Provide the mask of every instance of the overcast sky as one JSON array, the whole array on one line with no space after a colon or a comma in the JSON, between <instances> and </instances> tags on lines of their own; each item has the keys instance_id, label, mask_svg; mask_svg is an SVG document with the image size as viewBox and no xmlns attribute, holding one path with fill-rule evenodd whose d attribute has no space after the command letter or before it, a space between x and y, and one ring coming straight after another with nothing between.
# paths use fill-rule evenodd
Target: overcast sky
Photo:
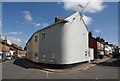
<instances>
[{"instance_id":1,"label":"overcast sky","mask_svg":"<svg viewBox=\"0 0 120 81\"><path fill-rule=\"evenodd\" d=\"M81 8L77 5L82 5L83 7L85 6L87 7L85 9L82 14L83 16L83 18L86 23L89 30L93 32L93 34L95 37L100 35L102 37L109 42L116 43L118 42L118 4L114 2L96 2L98 3L93 2L89 2L89 3L87 6L85 5L88 3L83 2L85 3L76 2L78 3L62 2L33 2L26 2L20 3L22 2L14 3L10 2L12 3L3 3L2 6L3 11L2 12L3 34L5 34L6 35L8 40L12 42L16 43L21 46L25 46L26 41L29 39L34 32L47 26L53 23L54 23L54 18L57 16L64 18L76 11L81 11Z\"/></svg>"}]
</instances>

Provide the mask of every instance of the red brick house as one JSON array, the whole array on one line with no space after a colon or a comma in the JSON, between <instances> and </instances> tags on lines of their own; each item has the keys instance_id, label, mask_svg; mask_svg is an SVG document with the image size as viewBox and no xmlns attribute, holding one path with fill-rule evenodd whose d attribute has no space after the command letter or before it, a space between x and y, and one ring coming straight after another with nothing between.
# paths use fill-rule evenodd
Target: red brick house
<instances>
[{"instance_id":1,"label":"red brick house","mask_svg":"<svg viewBox=\"0 0 120 81\"><path fill-rule=\"evenodd\" d=\"M2 40L2 42L0 42L0 51L5 52L6 52L6 53L10 51L10 49L9 45L8 45L6 40Z\"/></svg>"},{"instance_id":2,"label":"red brick house","mask_svg":"<svg viewBox=\"0 0 120 81\"><path fill-rule=\"evenodd\" d=\"M102 57L103 59L103 57L105 54L105 40L103 38L97 37L96 36L97 44L97 53L101 59Z\"/></svg>"},{"instance_id":3,"label":"red brick house","mask_svg":"<svg viewBox=\"0 0 120 81\"><path fill-rule=\"evenodd\" d=\"M15 52L15 56L14 54L15 58L16 56L20 57L24 57L26 54L24 50L20 47L19 48L16 44L12 43L14 44L11 44L11 50L12 48Z\"/></svg>"},{"instance_id":4,"label":"red brick house","mask_svg":"<svg viewBox=\"0 0 120 81\"><path fill-rule=\"evenodd\" d=\"M3 56L13 55L9 57L24 57L26 54L24 50L20 47L19 47L15 44L11 44L10 46L7 42L7 40L2 40L1 38L0 43L0 53L3 53L5 55ZM11 53L12 53L12 54L11 55Z\"/></svg>"},{"instance_id":5,"label":"red brick house","mask_svg":"<svg viewBox=\"0 0 120 81\"><path fill-rule=\"evenodd\" d=\"M97 51L97 40L93 37L91 32L89 32L89 48L93 48L94 50L94 57L95 59L98 58Z\"/></svg>"},{"instance_id":6,"label":"red brick house","mask_svg":"<svg viewBox=\"0 0 120 81\"><path fill-rule=\"evenodd\" d=\"M100 57L101 59L101 56L104 56L105 49L105 45L104 42L105 42L103 38L97 37L95 38L93 37L91 32L89 32L89 48L93 48L94 50L94 57L95 59Z\"/></svg>"},{"instance_id":7,"label":"red brick house","mask_svg":"<svg viewBox=\"0 0 120 81\"><path fill-rule=\"evenodd\" d=\"M26 56L26 52L21 48L23 47L18 47L18 52L17 50L18 54L18 57L25 57Z\"/></svg>"}]
</instances>

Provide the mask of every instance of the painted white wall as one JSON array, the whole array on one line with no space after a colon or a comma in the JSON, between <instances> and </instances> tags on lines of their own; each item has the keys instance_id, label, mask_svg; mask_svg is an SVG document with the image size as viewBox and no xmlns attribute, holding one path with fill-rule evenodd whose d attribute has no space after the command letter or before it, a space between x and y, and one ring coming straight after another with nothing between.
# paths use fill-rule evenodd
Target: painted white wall
<instances>
[{"instance_id":1,"label":"painted white wall","mask_svg":"<svg viewBox=\"0 0 120 81\"><path fill-rule=\"evenodd\" d=\"M93 48L89 48L90 58L90 60L94 60L94 49Z\"/></svg>"},{"instance_id":2,"label":"painted white wall","mask_svg":"<svg viewBox=\"0 0 120 81\"><path fill-rule=\"evenodd\" d=\"M35 33L33 37L31 39L27 45L27 58L35 62L39 62L39 43L40 45L39 41L39 32L37 33ZM37 36L38 38L37 42L35 42L35 36ZM35 57L35 55L36 53L38 57Z\"/></svg>"},{"instance_id":3,"label":"painted white wall","mask_svg":"<svg viewBox=\"0 0 120 81\"><path fill-rule=\"evenodd\" d=\"M112 54L112 47L108 45L105 45L105 54Z\"/></svg>"},{"instance_id":4,"label":"painted white wall","mask_svg":"<svg viewBox=\"0 0 120 81\"><path fill-rule=\"evenodd\" d=\"M87 30L78 12L76 13L74 13L74 14L67 18L65 19L69 21L69 23L66 23L63 28L62 33L62 53L63 51L62 55L62 59L63 57L62 63L69 64L75 63L79 62L88 61L88 31ZM87 56L85 56L86 54Z\"/></svg>"},{"instance_id":5,"label":"painted white wall","mask_svg":"<svg viewBox=\"0 0 120 81\"><path fill-rule=\"evenodd\" d=\"M14 56L12 55L14 55L14 51L10 50L10 55Z\"/></svg>"},{"instance_id":6,"label":"painted white wall","mask_svg":"<svg viewBox=\"0 0 120 81\"><path fill-rule=\"evenodd\" d=\"M43 30L40 32L39 33L40 38L39 36L40 40L39 38L39 48L40 58L39 56L40 60L39 61L43 63L50 63L50 64L54 63L52 64L56 63L60 63L61 64L63 59L62 56L62 32L64 23L59 24L53 26L53 27ZM54 55L54 61L51 61L50 58L50 54L53 53ZM42 33L45 33L46 35L44 40L42 40ZM45 59L42 59L42 55L44 51L45 53Z\"/></svg>"},{"instance_id":7,"label":"painted white wall","mask_svg":"<svg viewBox=\"0 0 120 81\"><path fill-rule=\"evenodd\" d=\"M44 63L55 64L53 63L60 64L71 64L80 62L87 61L89 60L88 51L88 32L78 12L70 16L65 19L69 21L69 22L64 24L64 23L57 24L53 26L50 28L44 29L46 30L39 31L39 43L35 44L34 40L33 42L34 35L32 38L29 43L30 43L28 47L32 47L33 49L28 51L28 60L29 58L33 61ZM39 55L39 59L37 61L32 58L34 56L32 56L35 51L35 48ZM54 56L54 61L52 61L50 60L51 52ZM46 34L45 39L46 40L42 40L42 34L44 33ZM43 61L42 57L44 51L45 55L45 59ZM40 49L37 49L38 48ZM32 55L29 55L30 54Z\"/></svg>"}]
</instances>

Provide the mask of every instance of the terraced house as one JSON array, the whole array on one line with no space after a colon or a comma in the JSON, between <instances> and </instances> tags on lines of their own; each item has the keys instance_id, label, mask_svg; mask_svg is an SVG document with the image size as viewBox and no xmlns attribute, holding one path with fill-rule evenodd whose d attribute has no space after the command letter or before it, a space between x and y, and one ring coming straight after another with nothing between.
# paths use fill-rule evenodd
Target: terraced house
<instances>
[{"instance_id":1,"label":"terraced house","mask_svg":"<svg viewBox=\"0 0 120 81\"><path fill-rule=\"evenodd\" d=\"M0 38L0 60L2 61L9 60L13 59L17 57L21 57L25 56L25 51L20 47L19 47L15 44L11 44L11 45L7 43L7 40L2 40L4 39Z\"/></svg>"}]
</instances>

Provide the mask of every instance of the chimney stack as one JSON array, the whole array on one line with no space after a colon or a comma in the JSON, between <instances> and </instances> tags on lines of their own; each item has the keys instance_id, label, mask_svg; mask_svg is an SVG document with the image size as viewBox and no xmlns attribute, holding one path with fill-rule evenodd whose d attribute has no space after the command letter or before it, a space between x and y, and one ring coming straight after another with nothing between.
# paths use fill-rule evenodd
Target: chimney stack
<instances>
[{"instance_id":1,"label":"chimney stack","mask_svg":"<svg viewBox=\"0 0 120 81\"><path fill-rule=\"evenodd\" d=\"M92 37L92 32L90 30L89 35L90 36Z\"/></svg>"},{"instance_id":2,"label":"chimney stack","mask_svg":"<svg viewBox=\"0 0 120 81\"><path fill-rule=\"evenodd\" d=\"M57 16L56 18L55 16L55 23L62 21L62 18L61 18Z\"/></svg>"}]
</instances>

